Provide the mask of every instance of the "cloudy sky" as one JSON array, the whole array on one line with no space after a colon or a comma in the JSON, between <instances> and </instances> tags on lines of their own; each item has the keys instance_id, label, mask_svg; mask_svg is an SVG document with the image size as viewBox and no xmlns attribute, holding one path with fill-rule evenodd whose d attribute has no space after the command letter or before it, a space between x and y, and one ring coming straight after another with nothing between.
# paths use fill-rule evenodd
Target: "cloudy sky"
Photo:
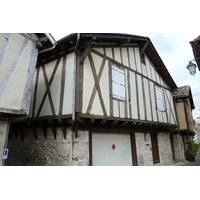
<instances>
[{"instance_id":1,"label":"cloudy sky","mask_svg":"<svg viewBox=\"0 0 200 200\"><path fill-rule=\"evenodd\" d=\"M151 40L168 70L178 87L180 86L189 85L191 86L192 92L195 108L193 111L193 118L198 121L197 117L200 117L200 84L199 80L200 76L200 72L198 69L194 76L190 75L190 74L186 67L188 65L188 61L193 60L194 58L191 46L189 42L196 38L200 33L150 33L142 31L140 32L132 32L131 34L141 35L144 36L148 36ZM52 33L53 37L57 40L69 34L70 33Z\"/></svg>"},{"instance_id":2,"label":"cloudy sky","mask_svg":"<svg viewBox=\"0 0 200 200\"><path fill-rule=\"evenodd\" d=\"M193 60L194 58L191 46L189 42L196 38L200 33L151 33L153 34L148 34L158 52L166 66L172 77L178 86L190 85L192 90L193 100L194 100L195 108L193 111L193 118L197 121L199 121L195 118L200 116L200 81L199 83L200 73L198 69L197 69L196 73L194 76L190 75L190 74L186 67L188 65L188 61Z\"/></svg>"}]
</instances>

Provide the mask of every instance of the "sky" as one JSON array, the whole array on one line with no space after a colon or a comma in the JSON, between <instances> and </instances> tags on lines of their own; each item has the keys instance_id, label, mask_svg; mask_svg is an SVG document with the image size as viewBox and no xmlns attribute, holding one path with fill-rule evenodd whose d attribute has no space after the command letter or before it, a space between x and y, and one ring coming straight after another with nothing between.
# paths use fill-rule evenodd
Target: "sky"
<instances>
[{"instance_id":1,"label":"sky","mask_svg":"<svg viewBox=\"0 0 200 200\"><path fill-rule=\"evenodd\" d=\"M136 31L129 34L148 36L151 40L161 58L178 87L188 85L190 85L192 92L195 108L193 111L193 120L200 121L196 118L200 116L200 84L199 80L200 76L200 72L197 67L195 76L190 75L190 74L186 67L188 65L189 61L194 59L192 48L189 42L198 37L199 33L150 33L143 31ZM71 33L59 33L51 33L53 37L57 40Z\"/></svg>"}]
</instances>

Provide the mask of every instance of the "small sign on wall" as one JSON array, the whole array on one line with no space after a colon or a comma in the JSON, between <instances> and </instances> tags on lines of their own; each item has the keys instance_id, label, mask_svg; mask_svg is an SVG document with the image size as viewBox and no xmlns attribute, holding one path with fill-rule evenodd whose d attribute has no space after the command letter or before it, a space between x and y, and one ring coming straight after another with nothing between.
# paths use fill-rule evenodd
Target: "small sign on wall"
<instances>
[{"instance_id":1,"label":"small sign on wall","mask_svg":"<svg viewBox=\"0 0 200 200\"><path fill-rule=\"evenodd\" d=\"M112 150L115 150L116 149L116 145L114 144L112 144Z\"/></svg>"},{"instance_id":2,"label":"small sign on wall","mask_svg":"<svg viewBox=\"0 0 200 200\"><path fill-rule=\"evenodd\" d=\"M3 152L2 159L7 159L8 155L8 153L9 149L4 149Z\"/></svg>"}]
</instances>

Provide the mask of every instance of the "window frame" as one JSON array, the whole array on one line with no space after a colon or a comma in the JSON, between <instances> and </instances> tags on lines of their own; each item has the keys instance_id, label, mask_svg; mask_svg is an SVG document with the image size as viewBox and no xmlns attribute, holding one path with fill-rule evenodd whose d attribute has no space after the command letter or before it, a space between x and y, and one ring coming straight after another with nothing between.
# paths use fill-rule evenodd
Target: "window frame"
<instances>
[{"instance_id":1,"label":"window frame","mask_svg":"<svg viewBox=\"0 0 200 200\"><path fill-rule=\"evenodd\" d=\"M124 69L121 67L115 64L111 63L111 83L112 89L111 94L112 92L112 98L114 98L122 101L126 101L127 97L126 99L126 88L125 69ZM115 72L113 71L114 69L115 71Z\"/></svg>"},{"instance_id":2,"label":"window frame","mask_svg":"<svg viewBox=\"0 0 200 200\"><path fill-rule=\"evenodd\" d=\"M162 112L166 111L165 106L165 104L163 92L163 88L157 85L155 85L155 93L156 107L157 111L161 111Z\"/></svg>"}]
</instances>

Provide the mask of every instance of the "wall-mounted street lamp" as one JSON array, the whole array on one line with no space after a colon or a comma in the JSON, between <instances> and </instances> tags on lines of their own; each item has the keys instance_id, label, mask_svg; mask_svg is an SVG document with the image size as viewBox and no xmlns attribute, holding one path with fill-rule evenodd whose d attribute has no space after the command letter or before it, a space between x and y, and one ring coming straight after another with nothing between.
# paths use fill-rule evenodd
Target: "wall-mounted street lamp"
<instances>
[{"instance_id":1,"label":"wall-mounted street lamp","mask_svg":"<svg viewBox=\"0 0 200 200\"><path fill-rule=\"evenodd\" d=\"M196 64L195 64L191 61L195 61L193 60L189 61L189 64L187 66L188 71L189 69L190 74L194 76L196 72Z\"/></svg>"}]
</instances>

